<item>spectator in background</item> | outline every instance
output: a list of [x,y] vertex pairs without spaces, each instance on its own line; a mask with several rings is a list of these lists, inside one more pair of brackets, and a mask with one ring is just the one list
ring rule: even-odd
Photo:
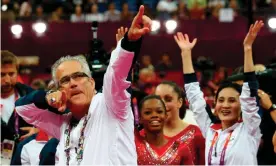
[[108,7],[108,11],[106,11],[104,15],[105,19],[105,21],[112,21],[110,22],[120,21],[120,16],[121,18],[120,11],[117,10],[115,5],[114,3],[110,3]]
[[156,73],[152,70],[148,68],[144,68],[140,70],[139,75],[138,85],[139,89],[147,93],[147,94],[151,94],[153,93],[155,89],[155,85],[156,85],[158,81],[156,75]]
[[170,16],[172,13],[177,11],[177,2],[173,0],[160,0],[157,5],[158,18],[161,19],[170,19],[171,16]]
[[223,9],[223,6],[219,3],[211,9],[211,16],[212,14],[211,18],[216,19],[220,18],[219,17],[219,12],[222,7]]
[[189,11],[186,4],[182,1],[180,1],[178,6],[177,15],[178,15],[178,19],[183,20],[188,20],[189,18]]
[[95,4],[97,4],[97,0],[87,0],[87,2],[85,4],[84,9],[86,13],[87,11],[87,13],[91,11],[91,6]]
[[228,77],[227,69],[224,67],[219,67],[218,71],[216,72],[215,73],[213,80],[209,80],[207,83],[208,87],[210,87],[214,92],[218,90],[219,85]]
[[102,22],[104,21],[104,16],[103,14],[98,12],[98,5],[96,4],[92,4],[94,5],[91,5],[90,9],[90,13],[88,14],[86,14],[85,21],[87,22],[91,22],[95,21]]
[[129,11],[129,8],[127,3],[124,3],[122,6],[121,17],[121,21],[131,21],[133,18],[133,13]]
[[19,17],[21,17],[23,19],[29,19],[32,13],[32,5],[30,1],[31,0],[27,0],[29,1],[26,1],[22,3],[20,8]]
[[63,16],[64,18],[63,12],[63,8],[64,7],[60,6],[52,13],[52,15],[49,21],[52,22],[63,22]]
[[5,142],[5,140],[11,141],[15,144],[8,144],[7,147],[13,147],[16,151],[17,145],[20,141],[37,132],[36,128],[34,128],[26,122],[14,111],[15,107],[15,101],[20,97],[32,92],[32,88],[25,85],[17,82],[19,62],[16,56],[12,53],[8,51],[1,51],[1,98],[0,102],[1,108],[1,143]]
[[75,8],[75,13],[71,15],[70,21],[73,22],[84,22],[85,21],[85,17],[83,13],[82,14],[82,9],[80,5],[77,5]]
[[46,84],[44,80],[40,79],[34,79],[31,83],[31,87],[35,90],[41,89],[45,89],[46,88]]
[[229,8],[232,8],[234,13],[234,17],[238,16],[239,14],[239,5],[237,1],[238,0],[230,0],[229,3]]
[[33,16],[33,20],[38,20],[43,21],[47,20],[45,14],[44,16],[44,11],[42,6],[40,5],[39,4],[36,8],[35,14]]
[[189,9],[190,13],[190,18],[193,19],[205,19],[205,12],[206,4],[207,4],[206,0],[188,0],[187,3],[187,8]]
[[161,57],[161,62],[159,62],[159,64],[155,67],[156,69],[156,71],[167,71],[172,69],[173,68],[172,65],[172,60],[171,62],[170,57],[168,53],[164,53]]
[[152,65],[151,58],[149,55],[145,55],[140,58],[142,58],[141,61],[141,68],[146,68],[154,71],[154,66]]

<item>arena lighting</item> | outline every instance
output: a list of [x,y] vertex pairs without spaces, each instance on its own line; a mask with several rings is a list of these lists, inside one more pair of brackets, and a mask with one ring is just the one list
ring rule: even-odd
[[23,29],[21,25],[17,24],[11,26],[11,31],[13,35],[17,38],[20,38],[23,31]]
[[2,6],[1,9],[3,11],[7,11],[8,7],[6,4]]
[[154,32],[158,31],[160,28],[160,21],[156,20],[153,20],[152,23],[151,31]]
[[47,27],[45,23],[43,22],[36,22],[38,23],[34,23],[32,26],[32,28],[37,34],[38,35],[42,35],[47,29]]
[[165,23],[165,25],[167,33],[173,33],[177,26],[177,22],[174,20],[167,20]]
[[268,25],[271,29],[276,30],[276,17],[272,17],[274,18],[269,18],[268,21]]

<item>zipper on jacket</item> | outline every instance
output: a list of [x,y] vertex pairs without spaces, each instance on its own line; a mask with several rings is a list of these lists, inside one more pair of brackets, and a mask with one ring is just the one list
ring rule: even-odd
[[216,158],[217,156],[217,146],[219,139],[220,135],[219,134],[216,142],[215,145],[214,149],[215,147],[215,153],[214,154]]

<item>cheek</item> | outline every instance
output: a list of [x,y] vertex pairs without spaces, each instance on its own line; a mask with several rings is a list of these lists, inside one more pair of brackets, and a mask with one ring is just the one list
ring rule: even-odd
[[165,102],[165,105],[167,110],[171,110],[174,109],[174,104],[171,102]]
[[232,105],[232,108],[235,113],[238,114],[240,113],[240,108],[241,110],[240,105],[239,103],[236,103]]
[[161,118],[164,122],[167,118],[167,116],[168,115],[164,114],[160,116],[160,120]]
[[216,103],[215,106],[215,110],[218,111],[221,109],[222,105],[218,103]]

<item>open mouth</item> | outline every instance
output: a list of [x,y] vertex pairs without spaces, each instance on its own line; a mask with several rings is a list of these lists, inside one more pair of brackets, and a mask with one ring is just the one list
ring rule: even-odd
[[160,126],[161,124],[162,123],[158,120],[153,120],[152,122],[151,120],[149,124],[152,126]]
[[232,113],[231,112],[230,110],[223,110],[221,111],[222,115],[226,116]]

